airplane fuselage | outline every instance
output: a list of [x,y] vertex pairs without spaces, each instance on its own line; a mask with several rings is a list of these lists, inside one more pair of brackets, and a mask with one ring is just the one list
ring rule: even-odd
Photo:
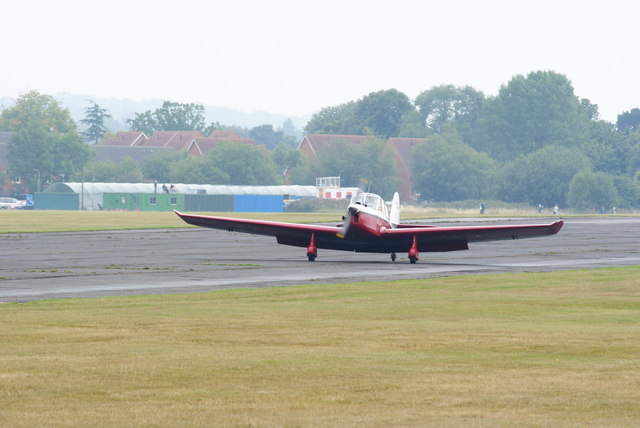
[[349,210],[353,211],[349,219],[350,223],[347,236],[345,236],[345,240],[354,237],[370,236],[381,237],[383,231],[392,228],[387,218],[384,217],[383,214],[376,210],[365,206],[350,205]]

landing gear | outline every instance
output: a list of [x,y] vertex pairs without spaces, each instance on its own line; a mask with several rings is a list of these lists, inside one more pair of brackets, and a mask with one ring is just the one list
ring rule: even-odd
[[415,264],[419,259],[419,255],[416,236],[415,235],[413,236],[412,245],[410,249],[409,248],[408,256],[411,264]]
[[307,255],[308,259],[310,262],[315,260],[317,256],[317,249],[315,241],[315,235],[316,234],[312,233],[309,245],[307,248]]
[[391,255],[391,259],[394,263],[395,262],[397,257],[395,252],[392,252]]

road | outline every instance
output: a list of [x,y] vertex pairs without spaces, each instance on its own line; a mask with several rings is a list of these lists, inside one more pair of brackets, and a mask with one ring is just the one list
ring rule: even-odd
[[[387,255],[320,250],[316,262],[308,262],[303,248],[280,246],[272,238],[199,228],[187,229],[19,234],[0,234],[0,302],[25,301],[53,298],[86,297],[190,292],[236,288],[264,287],[282,285],[388,280],[503,272],[544,271],[612,266],[640,265],[640,218],[616,217],[570,218],[558,235],[531,239],[470,244],[470,250],[447,253],[422,253],[418,264],[410,264],[406,254],[399,254],[395,264]],[[473,219],[431,223],[442,225],[502,224],[527,224],[545,222],[549,219],[506,219]]]

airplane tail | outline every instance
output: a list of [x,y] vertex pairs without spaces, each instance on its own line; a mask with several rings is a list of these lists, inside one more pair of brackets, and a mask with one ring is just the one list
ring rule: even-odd
[[393,228],[396,228],[400,222],[400,206],[399,195],[396,191],[392,200],[390,214],[389,218],[389,222]]

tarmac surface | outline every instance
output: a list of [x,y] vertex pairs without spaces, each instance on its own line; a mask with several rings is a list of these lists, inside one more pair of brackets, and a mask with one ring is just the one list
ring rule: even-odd
[[[0,302],[28,301],[53,298],[88,297],[178,293],[240,288],[369,281],[385,281],[485,273],[550,271],[618,266],[640,265],[640,218],[620,217],[568,218],[559,234],[540,238],[470,244],[470,250],[445,253],[421,253],[418,264],[410,264],[406,254],[399,254],[396,262],[391,261],[389,255],[319,250],[317,261],[308,262],[305,248],[281,246],[276,243],[275,238],[198,228],[187,229],[17,234],[0,234]],[[505,219],[466,219],[428,222],[436,225],[513,224],[551,223],[549,218]]]

